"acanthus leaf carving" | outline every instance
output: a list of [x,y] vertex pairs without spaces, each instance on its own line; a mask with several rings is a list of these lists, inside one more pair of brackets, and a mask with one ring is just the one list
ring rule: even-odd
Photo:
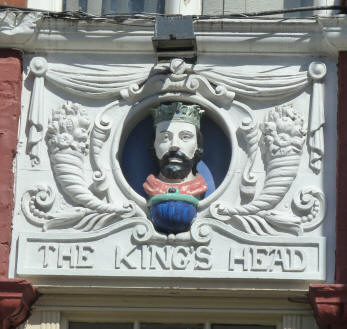
[[[210,206],[212,216],[217,219],[229,223],[236,219],[247,233],[262,235],[276,235],[282,232],[298,234],[315,227],[321,222],[324,211],[324,195],[316,189],[307,192],[315,201],[309,212],[305,211],[305,197],[293,203],[293,215],[274,209],[288,191],[296,177],[306,133],[302,117],[290,106],[282,106],[270,112],[263,126],[263,135],[260,142],[257,122],[252,119],[245,119],[240,127],[247,145],[247,162],[244,168],[240,188],[241,194],[248,195],[249,203],[234,207],[219,200]],[[101,111],[98,115],[93,128],[90,133],[90,124],[88,116],[78,104],[67,103],[53,113],[53,118],[48,126],[47,141],[52,168],[56,179],[62,190],[72,201],[75,207],[64,212],[48,213],[49,209],[35,203],[35,208],[31,202],[32,213],[25,207],[30,222],[45,229],[62,228],[73,228],[83,231],[98,230],[121,218],[132,217],[135,213],[145,215],[144,211],[139,211],[134,203],[127,201],[123,204],[114,204],[107,192],[109,188],[106,172],[99,158],[103,145],[108,139],[113,124]],[[269,97],[282,95],[286,91],[290,93],[298,91],[309,83],[307,73],[289,77],[282,76],[270,83],[263,90],[257,83],[262,80],[270,81],[272,77],[260,74],[256,77],[222,74],[211,68],[207,69],[200,65],[194,67],[179,59],[173,59],[169,66],[158,67],[148,80],[142,79],[124,85],[125,89],[117,87],[118,95],[129,103],[135,103],[153,94],[181,91],[198,95],[211,101],[219,107],[229,108],[235,96],[235,92],[245,97],[261,96]],[[261,142],[266,173],[266,177],[262,191],[255,197],[257,179],[252,170],[259,148]],[[84,177],[84,167],[89,147],[91,148],[90,157],[93,170],[93,184],[91,190]],[[310,133],[321,132],[324,124],[320,117],[318,128]],[[314,76],[310,73],[315,82],[320,81],[325,75]],[[244,85],[253,79],[248,90]],[[276,87],[276,83],[285,87],[281,89]],[[32,197],[36,194],[31,191],[28,195]],[[69,72],[63,72],[67,78]],[[105,201],[100,198],[105,197]]]
[[53,112],[52,119],[49,124],[46,138],[53,171],[56,179],[63,191],[72,201],[76,207],[68,210],[51,213],[46,212],[52,207],[54,200],[53,194],[50,187],[43,187],[39,186],[25,193],[22,200],[22,206],[23,212],[29,221],[33,224],[43,227],[44,230],[56,228],[67,228],[72,227],[79,230],[85,231],[96,230],[103,227],[108,223],[117,220],[133,216],[136,212],[136,204],[130,201],[121,203],[108,203],[99,199],[90,191],[84,176],[84,161],[89,149],[89,144],[88,140],[90,123],[89,117],[85,111],[79,104],[68,102]]

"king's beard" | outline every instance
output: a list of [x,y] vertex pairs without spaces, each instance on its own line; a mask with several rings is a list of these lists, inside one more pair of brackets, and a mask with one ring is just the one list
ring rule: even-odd
[[170,151],[165,153],[163,157],[159,160],[160,171],[163,176],[169,179],[184,179],[189,175],[192,170],[195,163],[194,158],[192,159],[188,158],[185,154],[179,151]]

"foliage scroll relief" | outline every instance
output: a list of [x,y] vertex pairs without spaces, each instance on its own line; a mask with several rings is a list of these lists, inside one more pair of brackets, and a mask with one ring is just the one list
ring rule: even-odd
[[[325,196],[319,184],[299,184],[297,178],[303,164],[313,177],[321,175],[324,152],[324,79],[327,73],[325,63],[312,62],[305,71],[287,73],[241,72],[236,68],[202,64],[190,65],[179,59],[173,59],[170,63],[154,65],[121,65],[94,67],[48,63],[44,57],[36,57],[31,60],[30,68],[34,81],[27,123],[27,153],[33,167],[39,171],[46,151],[55,184],[44,182],[36,184],[24,192],[21,199],[21,210],[29,224],[38,229],[33,236],[23,235],[20,240],[19,249],[31,244],[38,247],[45,260],[43,267],[57,266],[56,270],[63,267],[64,259],[69,261],[69,267],[80,270],[88,257],[88,268],[93,268],[92,259],[97,257],[97,245],[85,245],[86,241],[99,241],[111,235],[127,235],[128,243],[113,245],[117,270],[140,269],[139,262],[153,271],[164,270],[185,270],[193,272],[213,269],[212,256],[222,245],[233,241],[238,245],[226,247],[229,276],[235,268],[258,271],[273,272],[280,268],[294,277],[300,272],[319,273],[317,277],[322,278],[322,268],[318,266],[324,241],[319,239],[306,246],[300,239],[320,226],[326,214]],[[119,159],[125,138],[142,119],[149,117],[151,112],[154,119],[155,140],[154,149],[160,168],[159,176],[149,176],[144,185],[148,200],[133,190],[124,177]],[[229,139],[232,150],[232,159],[224,180],[211,194],[204,198],[208,186],[196,171],[196,163],[186,167],[199,151],[200,119],[202,114],[215,122]],[[108,105],[94,110],[67,99],[55,108],[48,108],[44,100],[47,85],[78,98],[109,101]],[[293,102],[278,101],[305,92],[310,91],[311,99],[305,110]],[[276,100],[275,105],[265,110],[251,110],[246,101]],[[69,232],[73,238],[62,238],[59,243],[50,241],[50,234]],[[169,141],[167,161],[172,164],[165,164],[164,150]],[[22,263],[18,270],[30,273]],[[310,262],[308,258],[317,259],[316,265]],[[58,205],[63,198],[65,206]],[[177,146],[172,140],[178,138]],[[188,211],[191,217],[186,221]],[[256,260],[262,258],[262,265]]]

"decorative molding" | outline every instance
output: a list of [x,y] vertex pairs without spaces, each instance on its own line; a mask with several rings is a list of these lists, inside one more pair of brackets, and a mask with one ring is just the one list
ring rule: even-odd
[[[34,145],[29,133],[28,143],[32,151],[40,147],[44,135],[43,94],[43,76],[49,77],[49,81],[72,93],[81,90],[80,81],[88,82],[85,90],[90,97],[99,97],[115,93],[131,104],[141,102],[157,95],[181,92],[210,102],[217,108],[230,109],[235,96],[269,98],[297,92],[313,81],[313,93],[310,120],[309,141],[311,162],[310,166],[318,175],[324,150],[323,136],[324,116],[324,101],[322,80],[327,73],[324,63],[312,62],[308,71],[292,75],[256,74],[242,74],[205,65],[188,65],[181,59],[173,59],[170,64],[158,65],[143,86],[133,82],[139,78],[131,74],[124,78],[122,72],[110,78],[111,71],[107,73],[99,71],[111,84],[104,85],[103,77],[100,82],[85,68],[70,74],[64,69],[50,65],[49,69],[46,61],[39,57],[31,60],[31,70],[36,76],[30,110],[30,118],[38,118],[29,120],[29,131],[40,132],[40,137]],[[138,208],[134,203],[125,200],[123,205],[115,202],[110,190],[106,171],[99,158],[105,143],[109,140],[112,123],[105,113],[111,109],[120,107],[119,101],[115,101],[97,115],[89,138],[90,120],[85,110],[79,105],[68,102],[54,111],[48,126],[46,139],[54,175],[63,192],[71,201],[74,208],[62,212],[48,213],[53,206],[54,196],[51,187],[38,186],[24,194],[22,201],[23,212],[32,224],[40,226],[44,229],[72,228],[84,231],[98,230],[123,218],[137,215],[146,216],[143,209]],[[274,209],[288,191],[296,177],[306,133],[306,123],[301,115],[290,103],[270,111],[263,125],[263,139],[259,140],[258,126],[253,117],[251,110],[246,109],[247,116],[243,119],[239,128],[245,140],[248,160],[245,166],[240,187],[241,195],[246,196],[249,202],[241,206],[227,206],[218,201],[211,205],[211,215],[216,219],[229,222],[237,221],[244,231],[250,234],[264,235],[277,235],[283,232],[300,235],[305,231],[317,227],[323,219],[325,212],[324,195],[315,188],[300,193],[302,199],[293,201],[293,208],[299,216]],[[251,172],[260,147],[266,171],[266,177],[262,192],[253,200],[257,179]],[[90,144],[92,149],[90,161],[94,171],[92,189],[88,186],[84,171],[85,163]],[[136,74],[143,79],[148,73],[148,67],[142,66],[143,71]],[[311,203],[302,197],[307,193],[311,195]],[[130,87],[122,89],[126,83]]]
[[[62,328],[61,323],[65,320],[61,319],[61,313],[58,311],[34,311],[31,317],[22,325],[20,329],[60,329]],[[68,327],[64,328],[63,326],[64,329],[68,329]]]
[[315,173],[319,173],[321,169],[321,165],[324,154],[324,138],[323,131],[325,123],[324,98],[324,85],[322,81],[325,78],[327,71],[325,64],[320,62],[312,62],[309,67],[308,72],[313,81],[313,87],[310,116],[309,120],[309,135],[310,163],[310,167]]
[[[194,27],[197,43],[198,51],[217,53],[247,53],[252,49],[252,54],[295,54],[319,56],[320,55],[327,55],[337,59],[338,52],[347,49],[347,39],[346,35],[347,25],[347,18],[342,15],[330,17],[319,17],[300,19],[288,19],[284,21],[279,18],[255,18],[212,20],[199,19],[195,22]],[[154,23],[152,19],[128,19],[122,22],[122,38],[115,38],[120,32],[114,28],[114,20],[93,21],[87,20],[77,20],[73,22],[58,19],[39,12],[31,12],[27,13],[10,11],[1,13],[0,40],[3,47],[16,48],[29,52],[39,51],[52,52],[63,50],[100,53],[100,49],[107,53],[130,54],[154,54],[151,40],[153,35]],[[92,48],[90,45],[91,38],[95,44]],[[211,24],[215,26],[211,31]],[[262,42],[257,41],[262,37]],[[133,30],[135,24],[137,29]],[[96,34],[100,38],[95,38]]]
[[44,84],[46,71],[47,73],[48,65],[46,59],[42,57],[35,57],[30,64],[30,70],[33,75],[34,73],[35,79],[32,94],[32,98],[31,105],[29,111],[29,118],[28,122],[29,126],[28,147],[28,151],[32,162],[32,166],[34,167],[40,164],[41,158],[41,143],[44,139],[47,121],[47,110],[45,109]]
[[9,280],[11,279],[4,280],[4,279],[0,281],[0,325],[2,329],[7,329],[14,328],[18,326],[27,319],[30,314],[31,307],[37,299],[39,295],[35,288],[27,281],[23,280]]
[[[266,173],[266,176],[262,190],[256,199],[247,204],[236,207],[231,207],[218,201],[214,202],[210,208],[210,212],[213,218],[229,223],[233,221],[237,221],[247,233],[254,234],[265,235],[263,234],[277,235],[279,230],[295,233],[299,235],[303,235],[303,225],[306,229],[318,226],[325,214],[325,207],[324,194],[313,188],[301,193],[300,200],[296,200],[294,204],[297,211],[302,213],[302,218],[297,217],[293,214],[278,211],[273,209],[283,198],[291,186],[297,174],[306,134],[305,123],[302,115],[295,110],[291,104],[285,106],[276,108],[270,112],[264,124],[262,142],[262,149]],[[309,201],[302,195],[310,194],[312,199]],[[305,223],[309,221],[310,225]]]
[[235,96],[234,92],[230,91],[224,86],[220,84],[212,85],[209,80],[198,74],[194,74],[194,71],[191,65],[187,65],[182,59],[173,59],[170,63],[169,68],[169,72],[163,72],[166,74],[155,74],[144,83],[142,87],[140,87],[136,84],[132,84],[129,88],[121,91],[121,97],[131,104],[153,95],[171,92],[185,92],[195,94],[200,94],[211,101],[219,107],[227,107],[233,100]]
[[259,134],[257,125],[253,122],[251,118],[247,118],[243,120],[242,124],[239,128],[242,133],[247,144],[248,161],[246,165],[242,176],[242,180],[240,186],[240,190],[241,194],[247,198],[247,199],[252,200],[256,191],[255,186],[257,181],[257,177],[252,172],[256,157],[258,152]]
[[318,324],[321,329],[341,329],[347,327],[347,314],[345,311],[347,307],[347,286],[343,284],[311,284],[309,290],[309,300],[311,305],[313,309],[314,315]]
[[[302,327],[302,316],[300,315],[284,315],[283,318],[282,324],[282,328],[280,329],[306,329]],[[311,329],[313,329],[312,327]]]
[[[186,277],[200,276],[206,278],[267,278],[305,280],[324,280],[325,239],[317,230],[308,241],[306,232],[316,230],[325,218],[326,206],[321,180],[323,174],[320,165],[324,152],[324,143],[314,143],[323,139],[324,115],[323,79],[326,72],[325,64],[314,62],[306,72],[297,68],[262,72],[239,72],[236,68],[201,64],[193,65],[185,63],[182,59],[174,59],[169,63],[154,65],[106,65],[94,67],[49,63],[44,75],[51,88],[75,99],[83,94],[97,104],[102,100],[113,99],[106,106],[90,107],[57,99],[50,118],[42,118],[47,127],[37,144],[48,151],[44,156],[45,162],[38,164],[38,172],[50,164],[52,173],[46,183],[44,174],[32,185],[24,184],[21,193],[22,214],[34,231],[20,232],[16,273],[20,275],[92,275],[110,276],[181,277],[184,268]],[[150,109],[162,103],[179,101],[198,105],[205,110],[206,117],[217,124],[229,140],[232,156],[230,165],[224,179],[216,190],[197,204],[197,215],[187,232],[166,235],[156,231],[149,217],[146,200],[133,189],[125,179],[121,159],[126,138],[137,125],[149,115]],[[30,114],[37,109],[35,102],[42,102],[42,98],[31,98]],[[310,109],[306,95],[312,85],[317,92],[312,92]],[[305,170],[309,172],[304,185],[295,178],[305,175]],[[246,104],[255,102],[265,105],[254,110]],[[291,103],[281,102],[288,97],[292,98]],[[30,120],[28,129],[35,127]],[[273,101],[280,105],[271,108]]]
[[[86,113],[79,105],[68,102],[61,107],[60,109],[53,111],[52,119],[48,126],[47,134],[47,138],[48,149],[52,165],[52,169],[57,181],[64,192],[71,200],[73,205],[80,206],[62,212],[52,213],[47,213],[52,207],[54,200],[54,195],[50,186],[37,186],[33,189],[28,191],[23,195],[22,202],[22,208],[23,212],[29,221],[35,225],[42,226],[44,230],[55,228],[74,227],[83,231],[87,231],[103,227],[107,223],[113,222],[126,217],[133,216],[136,211],[136,205],[131,202],[118,204],[114,202],[112,204],[102,201],[91,192],[85,179],[84,170],[84,160],[89,150],[88,133],[90,122]],[[93,152],[97,149],[94,145]]]

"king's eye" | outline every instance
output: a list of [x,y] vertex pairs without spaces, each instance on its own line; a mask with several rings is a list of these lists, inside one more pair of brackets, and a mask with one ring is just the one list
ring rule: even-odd
[[167,132],[165,132],[161,134],[161,139],[162,141],[166,141],[170,139],[169,133]]
[[192,133],[188,132],[181,132],[180,135],[181,140],[186,141],[192,140],[191,139],[195,136]]

